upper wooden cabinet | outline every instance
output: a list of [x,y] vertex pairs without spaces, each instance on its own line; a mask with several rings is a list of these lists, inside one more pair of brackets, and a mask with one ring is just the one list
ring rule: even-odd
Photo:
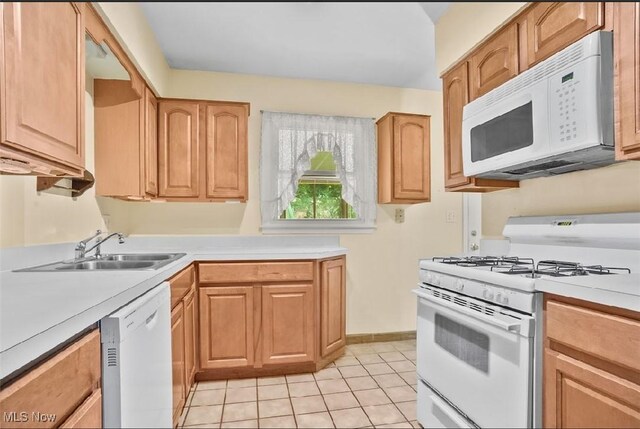
[[444,128],[445,191],[486,192],[519,186],[518,182],[467,177],[463,174],[462,143],[462,128],[463,106],[469,102],[468,87],[469,89],[468,63],[464,62],[447,72],[443,77],[443,104]]
[[158,157],[159,197],[198,197],[200,193],[199,185],[200,181],[200,165],[199,106],[197,102],[173,100],[159,100],[159,139]]
[[81,176],[84,168],[84,100],[85,74],[83,5],[71,2],[54,3],[0,3],[0,85],[2,100],[0,117],[0,172],[15,172],[39,175],[60,175]]
[[156,98],[153,93],[149,88],[145,88],[144,107],[144,119],[143,123],[145,128],[144,134],[143,155],[144,162],[143,166],[144,186],[144,191],[146,195],[156,196],[158,193],[158,140],[157,136],[158,124],[158,103]]
[[247,147],[248,105],[215,105],[206,105],[206,194],[207,198],[226,199],[234,199],[247,200]]
[[524,17],[526,21],[527,61],[528,67],[563,49],[588,34],[604,26],[604,2],[534,2]]
[[244,103],[190,100],[159,99],[159,139],[158,158],[159,196],[178,201],[213,201],[236,200],[245,201],[248,197],[247,145],[249,105]]
[[497,87],[518,74],[519,70],[518,41],[518,29],[516,23],[506,27],[484,43],[469,56],[469,78],[470,84],[471,100],[475,99]]
[[378,202],[382,204],[387,203],[406,204],[426,202],[430,201],[430,116],[390,112],[377,121],[378,139]]
[[545,296],[544,313],[545,334],[544,347],[543,413],[544,427],[553,428],[589,427],[608,428],[631,428],[640,426],[640,362],[637,358],[640,341],[640,313],[559,297]]
[[640,159],[640,3],[634,2],[632,3],[615,3],[614,12],[614,33],[615,65],[618,81],[615,88],[616,148],[616,159]]
[[320,344],[321,350],[321,356],[325,357],[338,350],[346,345],[346,261],[344,257],[334,259],[321,262],[321,284],[320,282],[321,308],[320,322],[321,338]]
[[135,200],[152,198],[157,195],[157,102],[151,90],[146,87],[142,99],[132,88],[130,80],[116,80],[94,79],[94,113],[96,194],[100,196],[108,196]]

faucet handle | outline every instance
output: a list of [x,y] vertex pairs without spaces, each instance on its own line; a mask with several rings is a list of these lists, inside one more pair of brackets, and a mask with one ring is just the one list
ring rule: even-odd
[[123,244],[125,243],[125,239],[123,234],[122,233],[118,233],[118,242],[119,244]]

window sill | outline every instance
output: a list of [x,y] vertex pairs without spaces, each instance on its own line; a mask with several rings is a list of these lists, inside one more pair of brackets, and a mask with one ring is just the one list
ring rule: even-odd
[[345,221],[339,220],[317,220],[313,221],[305,220],[277,220],[262,225],[261,229],[264,234],[358,234],[373,233],[376,229],[375,225],[367,224],[358,220]]

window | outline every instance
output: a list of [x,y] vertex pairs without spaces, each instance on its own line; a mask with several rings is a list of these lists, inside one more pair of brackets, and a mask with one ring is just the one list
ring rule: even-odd
[[355,118],[268,112],[263,112],[260,173],[261,183],[261,198],[262,230],[266,232],[328,232],[332,233],[353,232],[371,232],[374,228],[376,209],[376,162],[374,121],[370,118]]

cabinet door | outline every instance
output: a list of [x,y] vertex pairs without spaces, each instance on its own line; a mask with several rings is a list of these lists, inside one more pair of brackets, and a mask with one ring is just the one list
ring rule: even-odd
[[324,357],[346,345],[346,267],[345,258],[336,259],[321,262],[321,356]]
[[208,198],[236,199],[247,200],[247,130],[248,114],[246,106],[223,105],[206,105],[206,182]]
[[288,284],[286,285],[262,285],[262,324],[263,346],[263,364],[281,364],[314,361],[314,317],[313,284]]
[[471,99],[473,100],[497,87],[517,75],[519,70],[518,45],[518,33],[516,24],[511,24],[490,39],[473,52],[469,59],[469,64]]
[[214,287],[201,287],[199,293],[200,352],[200,368],[209,369],[252,366],[254,361],[254,298],[252,286],[241,286],[235,287],[218,286]]
[[0,64],[0,90],[3,100],[0,112],[2,125],[0,129],[1,142],[48,159],[52,159],[68,165],[84,167],[84,55],[85,33],[81,5],[71,2],[49,3],[45,2],[27,3],[0,3],[0,31],[2,38],[0,45],[0,54],[3,60]]
[[532,6],[526,16],[527,36],[527,61],[530,66],[546,58],[573,43],[588,34],[602,27],[604,23],[604,3],[600,2],[538,2]]
[[631,3],[615,3],[614,16],[614,41],[616,68],[618,72],[616,86],[616,159],[640,159],[640,2]]
[[469,101],[468,88],[468,63],[464,62],[447,73],[443,78],[443,99],[445,159],[445,187],[453,187],[468,184],[471,180],[463,175],[462,150],[462,130],[463,108]]
[[196,356],[196,330],[195,295],[195,283],[191,290],[184,299],[184,315],[185,337],[185,391],[188,393],[193,383],[196,370],[196,364],[195,360]]
[[544,427],[553,428],[635,428],[640,427],[640,387],[634,383],[620,378],[612,374],[552,350],[546,349],[544,359]]
[[175,426],[180,415],[186,399],[185,384],[185,355],[184,308],[182,302],[172,310],[171,336],[172,352],[172,373],[173,395],[173,421]]
[[154,196],[158,194],[158,143],[157,132],[158,126],[157,122],[158,116],[158,103],[150,88],[145,88],[144,127],[145,127],[144,144],[144,193]]
[[394,142],[393,146],[394,156],[393,160],[394,170],[394,199],[400,199],[430,201],[430,117],[396,115],[393,119],[394,133]]
[[165,197],[199,197],[199,106],[197,102],[170,100],[160,100],[159,105],[159,137],[158,157],[159,195]]

